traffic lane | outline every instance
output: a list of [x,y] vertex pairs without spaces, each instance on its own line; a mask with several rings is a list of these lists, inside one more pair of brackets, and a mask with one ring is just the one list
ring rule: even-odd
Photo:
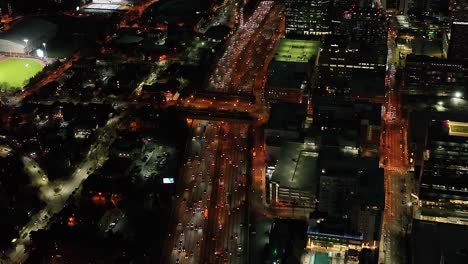
[[[227,203],[225,207],[225,211],[228,214],[227,219],[225,224],[225,228],[223,227],[220,237],[222,237],[224,242],[222,246],[217,251],[225,251],[227,248],[230,262],[234,263],[236,254],[234,250],[237,246],[237,244],[233,242],[232,238],[238,236],[234,229],[238,225],[240,224],[240,221],[236,221],[238,214],[235,210],[232,214],[229,207]],[[228,172],[226,178],[225,189],[232,193],[234,192],[234,186],[238,171],[236,162],[241,160],[239,151],[233,151],[235,152],[230,152],[226,160],[233,160],[232,164],[226,164],[226,168]],[[233,197],[233,203],[235,204],[237,201]],[[238,144],[236,141],[230,144]],[[240,148],[234,148],[234,150],[238,150]]]
[[[192,166],[189,165],[188,172],[184,177],[187,181],[186,185],[191,183],[190,182],[191,176],[188,175],[193,175],[198,172],[197,167],[198,169],[197,161],[198,160],[194,159],[194,165]],[[189,214],[191,214],[191,212],[186,213],[187,208],[184,208],[184,212],[180,212],[179,214],[181,214],[185,216],[183,220],[180,224],[186,228],[183,229],[186,229],[187,224],[189,221]],[[194,199],[191,199],[191,195],[192,194],[187,191],[187,187],[185,187],[185,193],[184,197],[187,197],[185,201],[192,201],[192,203]],[[192,246],[188,244],[193,244],[193,242],[189,241],[187,246]],[[180,200],[179,204],[184,204],[184,202]],[[191,151],[193,156],[195,156],[195,152]],[[178,255],[177,255],[174,257],[182,257]],[[196,121],[194,125],[198,125]],[[184,230],[184,232],[186,231],[188,230]],[[192,164],[192,162],[189,163]]]

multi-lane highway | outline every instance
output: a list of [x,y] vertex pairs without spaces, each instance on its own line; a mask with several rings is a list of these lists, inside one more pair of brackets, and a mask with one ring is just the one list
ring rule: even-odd
[[247,197],[247,137],[249,128],[247,124],[239,122],[231,122],[199,120],[188,119],[191,130],[191,137],[187,144],[187,155],[177,189],[177,196],[172,213],[166,246],[163,250],[162,263],[245,263],[248,256],[244,253],[247,243]]
[[274,47],[279,37],[281,21],[283,18],[281,14],[282,9],[272,1],[264,1],[259,3],[257,8],[249,19],[244,24],[240,25],[238,29],[229,40],[226,46],[226,51],[219,60],[209,80],[207,91],[235,94],[253,94],[252,90],[254,86],[259,69],[263,68],[265,64],[265,59]]

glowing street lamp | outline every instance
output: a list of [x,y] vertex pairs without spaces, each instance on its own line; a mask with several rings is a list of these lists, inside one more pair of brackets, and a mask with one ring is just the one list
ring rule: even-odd
[[461,98],[462,97],[462,93],[458,91],[457,92],[456,91],[454,95],[455,97],[456,98]]

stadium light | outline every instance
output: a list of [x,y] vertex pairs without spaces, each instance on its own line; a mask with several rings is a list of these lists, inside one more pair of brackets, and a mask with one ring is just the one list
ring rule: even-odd
[[42,44],[44,48],[44,52],[43,57],[47,57],[47,51],[46,44],[44,41]]
[[37,49],[36,51],[36,55],[40,58],[44,58],[44,51],[40,49]]
[[27,54],[28,52],[27,50],[28,46],[28,41],[30,40],[26,39],[23,39],[23,40],[25,43],[25,48]]

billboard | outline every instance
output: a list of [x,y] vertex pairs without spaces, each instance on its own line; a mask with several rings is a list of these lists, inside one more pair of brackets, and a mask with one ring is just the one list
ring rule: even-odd
[[174,182],[174,178],[163,178],[163,184],[173,184]]

